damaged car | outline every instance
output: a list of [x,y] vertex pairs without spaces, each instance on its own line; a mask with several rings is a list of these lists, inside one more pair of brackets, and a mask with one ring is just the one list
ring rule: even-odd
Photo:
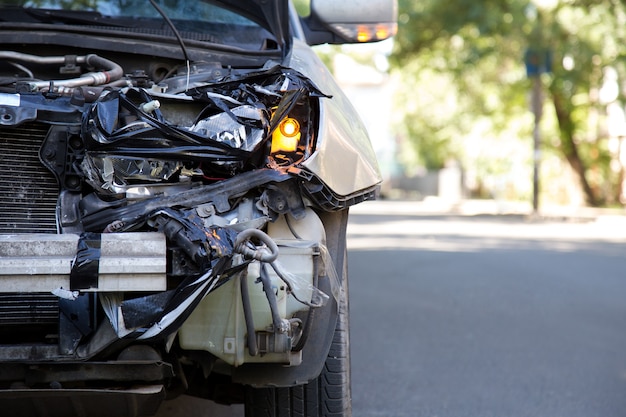
[[286,0],[170,0],[0,1],[0,405],[14,416],[139,416],[155,414],[163,401],[185,394],[225,404],[245,404],[246,416],[351,416],[346,240],[347,213],[351,205],[375,198],[381,179],[364,124],[309,45],[325,43],[375,42],[392,36],[396,29],[396,0],[364,0],[357,3],[311,0],[304,14]]

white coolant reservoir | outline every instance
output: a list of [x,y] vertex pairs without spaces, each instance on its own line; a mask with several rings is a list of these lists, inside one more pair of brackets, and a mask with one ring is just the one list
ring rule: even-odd
[[320,219],[312,209],[307,208],[304,218],[297,220],[290,215],[281,215],[275,222],[268,224],[268,235],[275,239],[299,239],[317,242],[325,246],[326,240],[325,229]]
[[[301,353],[286,349],[274,348],[275,352],[265,352],[251,356],[246,341],[247,329],[243,306],[241,288],[241,277],[235,277],[205,297],[180,329],[179,334],[180,345],[183,349],[198,350],[205,350],[234,366],[246,363],[281,363],[289,365],[298,365],[301,360]],[[322,222],[313,210],[308,209],[305,218],[297,221],[291,217],[288,221],[282,216],[268,227],[267,234],[278,244],[279,250],[277,262],[290,276],[298,288],[297,298],[311,300],[314,278],[320,253],[320,245],[326,241]],[[265,334],[272,325],[271,311],[261,283],[256,280],[259,276],[261,264],[255,261],[249,265],[246,280],[255,332]],[[299,301],[289,292],[285,283],[268,264],[268,270],[272,288],[276,297],[279,315],[283,319],[292,319],[297,312],[306,311],[309,307]],[[268,335],[267,341],[273,337]]]

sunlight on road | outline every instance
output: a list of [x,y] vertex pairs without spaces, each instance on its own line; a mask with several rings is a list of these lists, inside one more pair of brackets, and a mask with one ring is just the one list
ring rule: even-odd
[[591,245],[595,242],[605,242],[626,243],[626,217],[618,216],[603,216],[595,218],[580,219],[562,218],[554,219],[550,218],[532,219],[522,215],[460,215],[437,210],[416,202],[398,202],[383,201],[365,203],[351,209],[351,220],[348,230],[348,248],[353,249],[371,249],[414,248],[439,251],[458,251],[469,252],[492,248],[513,249],[523,242],[531,241],[538,246],[560,251],[571,251],[583,245]]

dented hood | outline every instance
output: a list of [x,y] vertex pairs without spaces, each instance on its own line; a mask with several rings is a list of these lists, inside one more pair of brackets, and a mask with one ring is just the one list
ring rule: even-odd
[[288,52],[291,46],[289,23],[289,0],[210,0],[210,1],[223,7],[232,10],[257,22],[274,34],[285,56]]

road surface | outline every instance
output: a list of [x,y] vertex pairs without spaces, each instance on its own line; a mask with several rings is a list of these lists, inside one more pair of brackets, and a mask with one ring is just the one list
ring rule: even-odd
[[619,217],[602,217],[594,221],[528,220],[521,216],[458,216],[424,213],[416,203],[371,203],[353,211],[349,240],[350,256],[354,415],[360,417],[517,417],[537,416],[542,417],[615,417],[626,415],[626,221]]

